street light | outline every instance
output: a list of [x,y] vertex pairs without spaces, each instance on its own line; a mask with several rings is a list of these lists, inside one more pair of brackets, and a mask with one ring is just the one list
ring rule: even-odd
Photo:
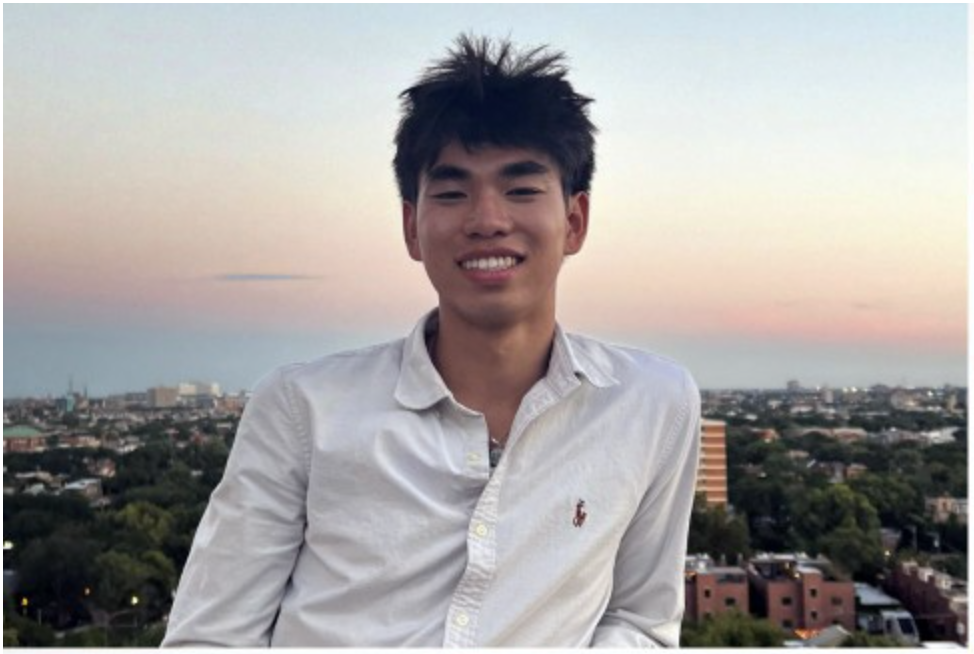
[[14,549],[14,545],[11,540],[10,542],[9,540],[4,540],[3,545],[3,549],[4,551],[8,551]]
[[138,605],[139,604],[139,600],[138,596],[134,595],[131,598],[130,602],[133,607]]

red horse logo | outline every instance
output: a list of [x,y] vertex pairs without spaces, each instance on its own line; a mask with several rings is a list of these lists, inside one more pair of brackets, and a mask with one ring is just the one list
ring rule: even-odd
[[586,519],[587,515],[584,509],[585,505],[585,501],[581,499],[577,503],[575,509],[575,514],[572,523],[576,528],[582,527]]

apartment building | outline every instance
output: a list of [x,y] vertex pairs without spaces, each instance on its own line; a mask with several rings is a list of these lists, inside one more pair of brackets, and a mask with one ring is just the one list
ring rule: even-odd
[[749,605],[748,581],[746,571],[740,567],[716,566],[709,555],[696,555],[686,557],[685,570],[685,619],[695,622],[733,610],[749,614]]
[[701,450],[698,468],[697,493],[703,493],[709,506],[726,506],[728,502],[727,471],[726,442],[726,423],[721,421],[703,419],[701,429]]
[[901,602],[914,616],[922,637],[926,640],[948,640],[968,644],[968,601],[966,581],[921,565],[915,561],[904,561],[896,567],[887,582],[887,590]]
[[813,559],[801,554],[761,554],[748,561],[747,571],[750,588],[750,603],[753,614],[768,620],[786,630],[818,631],[838,624],[850,632],[856,629],[855,590],[853,583],[836,578],[832,572],[830,561],[824,558]]

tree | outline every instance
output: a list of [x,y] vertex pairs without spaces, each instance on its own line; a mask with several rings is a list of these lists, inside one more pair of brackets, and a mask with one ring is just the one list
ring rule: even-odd
[[901,478],[895,476],[867,473],[850,481],[849,486],[856,492],[865,497],[876,510],[882,525],[902,530],[911,525],[917,525],[923,520],[924,506],[923,498],[916,488]]
[[797,498],[794,517],[794,529],[803,547],[812,553],[822,552],[828,556],[836,566],[857,578],[872,580],[882,567],[883,555],[879,533],[879,521],[875,509],[865,496],[857,493],[845,484],[837,484],[827,488],[813,490]]
[[127,543],[133,551],[144,551],[151,548],[159,548],[168,537],[172,529],[173,517],[171,513],[165,509],[146,502],[135,502],[127,505],[115,515],[115,521],[121,529],[119,539]]
[[877,535],[853,525],[843,525],[824,535],[818,541],[818,547],[832,562],[839,569],[858,579],[873,581],[883,569],[884,555],[881,543]]
[[695,499],[691,520],[688,542],[688,551],[692,553],[706,553],[715,559],[722,560],[735,564],[742,558],[750,555],[748,524],[740,517],[729,517],[723,506],[709,507],[703,494],[698,493]]
[[125,610],[132,606],[132,598],[142,595],[142,590],[154,573],[152,567],[131,554],[115,551],[108,551],[95,558],[96,581],[94,596],[98,606],[110,612]]
[[766,620],[754,618],[736,611],[730,611],[714,617],[709,617],[697,624],[684,624],[681,635],[681,646],[686,647],[782,647],[785,639],[785,633],[775,625]]
[[48,537],[31,542],[21,557],[18,572],[21,593],[29,598],[30,604],[48,613],[47,618],[59,626],[70,624],[86,615],[83,605],[84,589],[91,585],[94,577],[93,562],[101,547],[98,542],[89,538],[87,534],[76,526],[69,525]]

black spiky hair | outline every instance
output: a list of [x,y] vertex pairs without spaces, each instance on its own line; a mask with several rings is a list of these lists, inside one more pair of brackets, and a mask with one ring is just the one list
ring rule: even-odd
[[486,145],[533,148],[545,153],[559,166],[565,196],[589,189],[595,166],[594,149],[596,128],[589,119],[587,107],[593,100],[576,93],[566,78],[565,55],[543,46],[519,52],[505,39],[494,44],[487,38],[461,35],[446,58],[433,64],[415,85],[401,93],[402,115],[395,138],[396,154],[393,163],[401,198],[414,203],[418,195],[420,174],[433,166],[443,147],[455,139],[471,150]]

